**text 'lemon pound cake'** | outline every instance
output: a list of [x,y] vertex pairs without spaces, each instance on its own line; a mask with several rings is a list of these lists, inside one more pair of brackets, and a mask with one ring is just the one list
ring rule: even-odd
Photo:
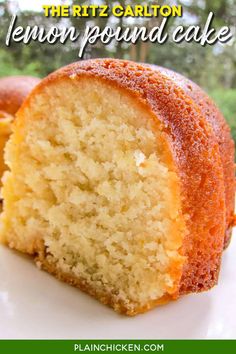
[[[89,293],[118,311],[130,315],[145,311],[158,304],[177,298],[182,294],[207,290],[216,284],[218,276],[226,231],[232,226],[234,195],[233,191],[234,179],[233,142],[228,134],[227,139],[229,159],[227,163],[229,173],[226,177],[219,140],[212,123],[206,113],[200,103],[184,87],[162,70],[126,61],[107,59],[99,59],[76,63],[61,69],[45,79],[36,87],[18,112],[13,134],[7,145],[6,158],[10,171],[5,174],[3,191],[4,207],[2,221],[1,240],[13,248],[34,255],[37,263],[49,272]],[[215,127],[219,126],[219,120],[214,120]]]
[[37,78],[28,76],[14,76],[8,77],[0,78],[0,179],[2,175],[6,168],[3,157],[3,153],[6,142],[8,140],[12,130],[11,125],[14,118],[15,114],[20,107],[26,97],[34,87],[41,81]]

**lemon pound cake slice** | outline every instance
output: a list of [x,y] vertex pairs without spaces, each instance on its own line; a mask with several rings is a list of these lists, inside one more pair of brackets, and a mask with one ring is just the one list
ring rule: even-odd
[[217,284],[226,227],[225,183],[218,141],[212,127],[194,100],[170,78],[159,71],[132,62],[108,59],[78,62],[61,69],[45,79],[36,87],[18,112],[13,134],[7,145],[6,158],[10,171],[5,174],[3,191],[4,209],[1,217],[2,221],[1,240],[13,248],[33,255],[38,265],[65,281],[82,289],[119,312],[131,315],[146,311],[156,305],[177,298],[182,294],[206,290]]

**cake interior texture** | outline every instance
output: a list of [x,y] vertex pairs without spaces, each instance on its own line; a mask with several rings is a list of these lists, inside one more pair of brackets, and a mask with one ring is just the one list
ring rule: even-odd
[[1,240],[13,248],[34,255],[38,265],[61,278],[74,284],[112,306],[117,310],[131,315],[145,310],[168,297],[174,297],[177,292],[185,258],[180,251],[185,234],[185,218],[181,213],[181,194],[179,181],[172,158],[161,126],[156,117],[130,95],[99,79],[71,77],[51,83],[31,99],[22,116],[18,116],[15,123],[15,133],[7,144],[6,159],[11,171],[5,172],[3,194],[7,196],[2,215],[3,225],[1,232]]
[[[11,133],[11,127],[14,117],[11,115],[5,112],[0,110],[0,177],[6,169],[6,166],[4,160],[4,150],[6,143],[8,140]],[[0,187],[1,185],[1,180],[0,182]]]

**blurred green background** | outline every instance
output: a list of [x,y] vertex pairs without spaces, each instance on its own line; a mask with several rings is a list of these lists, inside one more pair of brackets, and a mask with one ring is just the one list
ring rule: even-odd
[[[43,13],[39,11],[42,4],[59,4],[57,3],[86,5],[93,4],[119,4],[123,5],[134,4],[149,4],[153,3],[175,5],[179,4],[183,6],[183,18],[168,19],[168,32],[181,23],[187,26],[199,24],[203,26],[210,11],[214,12],[215,16],[213,24],[216,30],[225,25],[231,26],[235,35],[236,13],[236,0],[194,0],[172,1],[132,1],[128,0],[116,1],[99,0],[95,1],[73,1],[57,0],[53,1],[7,0],[0,0],[0,76],[27,74],[43,77],[52,71],[71,62],[78,60],[78,45],[68,42],[64,45],[59,44],[51,45],[45,43],[40,45],[36,42],[26,45],[19,43],[13,43],[8,49],[4,44],[7,31],[12,14],[18,12],[18,24],[24,27],[28,25],[38,25],[47,28],[56,24],[62,26],[68,26],[72,25],[81,30],[85,29],[88,19],[84,18],[59,19],[45,18]],[[230,124],[233,136],[236,142],[236,42],[235,38],[228,43],[202,47],[198,44],[189,43],[177,44],[169,42],[162,45],[146,43],[140,43],[133,45],[112,42],[109,46],[105,46],[98,42],[95,46],[87,47],[84,58],[99,57],[110,57],[130,59],[138,61],[156,64],[170,68],[185,75],[203,87],[216,102]],[[110,18],[97,18],[89,19],[89,25],[98,25],[102,28],[107,25],[114,26],[146,26],[150,27],[159,25],[162,19],[161,17],[146,20],[135,18],[131,19],[108,17]]]

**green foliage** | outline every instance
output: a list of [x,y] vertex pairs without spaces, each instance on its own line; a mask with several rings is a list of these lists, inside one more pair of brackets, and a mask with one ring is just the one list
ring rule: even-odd
[[12,57],[8,55],[9,54],[5,51],[0,49],[0,64],[1,62],[0,69],[0,77],[6,76],[19,75],[23,75],[40,76],[40,72],[39,65],[37,62],[33,62],[29,63],[22,68],[17,68]]
[[214,100],[224,115],[229,124],[230,125],[232,134],[235,142],[236,142],[236,91],[235,89],[227,90],[222,90],[218,89],[218,90],[213,91],[209,94]]

